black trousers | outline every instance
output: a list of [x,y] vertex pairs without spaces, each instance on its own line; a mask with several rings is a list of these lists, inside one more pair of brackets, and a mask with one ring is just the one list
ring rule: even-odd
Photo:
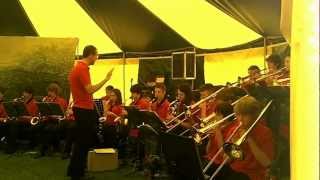
[[90,147],[92,147],[94,142],[96,130],[96,115],[94,111],[95,110],[90,110],[78,108],[73,108],[74,115],[75,119],[74,136],[74,146],[72,150],[72,156],[71,156],[67,172],[67,175],[73,178],[79,178],[83,176],[85,171],[87,160],[87,155]]

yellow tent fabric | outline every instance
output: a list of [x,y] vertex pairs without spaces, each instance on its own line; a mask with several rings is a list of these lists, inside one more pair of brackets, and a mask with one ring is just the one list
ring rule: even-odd
[[195,46],[198,48],[206,49],[223,48],[241,44],[257,39],[261,36],[227,15],[204,0],[139,0],[144,6],[156,15],[163,21]]
[[[205,62],[204,66],[205,80],[206,83],[212,83],[215,85],[224,85],[228,82],[236,82],[238,76],[243,77],[248,75],[247,70],[249,66],[253,65],[257,65],[261,69],[265,69],[264,56],[264,48],[253,48],[249,49],[235,51],[218,53],[208,54],[204,55]],[[270,53],[270,47],[268,51]]]
[[319,0],[294,0],[292,6],[291,49],[291,66],[290,70],[291,76],[291,125],[290,123],[291,133],[290,137],[291,143],[291,169],[292,175],[291,180],[314,180],[319,179]]
[[99,27],[95,23],[83,9],[78,5],[76,1],[72,0],[20,0],[21,3],[36,30],[41,37],[75,37],[79,38],[79,50],[78,54],[82,54],[82,50],[85,45],[91,44],[95,45],[98,49],[100,53],[107,53],[122,52]]
[[130,94],[130,83],[132,78],[134,84],[138,82],[138,78],[139,60],[137,59],[132,58],[130,59],[126,59],[125,70],[125,77],[124,74],[123,63],[123,59],[101,60],[96,61],[96,64],[90,68],[91,79],[93,83],[96,83],[102,80],[105,76],[108,71],[112,68],[114,68],[113,76],[112,77],[110,81],[102,88],[97,92],[94,94],[94,98],[100,98],[104,96],[105,96],[105,86],[110,85],[114,86],[114,88],[118,88],[122,93],[123,99],[123,101],[126,101],[126,104],[132,102],[129,100]]

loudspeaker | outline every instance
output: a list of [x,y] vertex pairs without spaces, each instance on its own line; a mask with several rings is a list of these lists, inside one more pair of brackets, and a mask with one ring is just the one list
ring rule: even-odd
[[172,79],[195,79],[196,77],[196,56],[195,52],[174,52],[176,53],[172,53]]

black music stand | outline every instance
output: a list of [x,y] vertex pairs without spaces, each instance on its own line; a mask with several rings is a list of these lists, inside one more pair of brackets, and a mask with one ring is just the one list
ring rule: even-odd
[[4,102],[3,105],[6,112],[9,118],[16,118],[21,116],[25,116],[29,115],[27,111],[24,103],[22,102],[16,102],[12,101],[10,102]]
[[162,145],[162,151],[168,164],[169,173],[173,176],[173,179],[196,180],[205,180],[205,177],[203,173],[199,153],[195,143],[193,139],[172,134],[166,133],[161,133],[160,138]]
[[144,121],[142,117],[143,117],[141,111],[135,107],[133,106],[126,106],[124,107],[128,114],[127,116],[128,118],[128,127],[131,128],[135,128],[140,125],[143,124]]
[[50,102],[38,102],[36,103],[37,105],[41,116],[59,116],[63,117],[64,115],[64,114],[59,104]]
[[152,111],[141,110],[140,113],[141,111],[141,118],[145,124],[148,124],[155,130],[159,133],[164,130],[166,129],[166,127],[165,125],[160,118],[156,112]]

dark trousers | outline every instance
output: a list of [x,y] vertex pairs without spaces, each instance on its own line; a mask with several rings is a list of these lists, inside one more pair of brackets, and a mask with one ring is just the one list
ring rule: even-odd
[[96,122],[95,118],[96,116],[94,110],[90,110],[78,108],[73,108],[74,115],[75,119],[74,136],[74,146],[72,150],[72,156],[71,156],[67,172],[68,176],[70,176],[73,178],[78,178],[84,176],[87,160],[87,155],[90,147],[92,147],[94,140],[96,131],[95,130],[96,126]]
[[70,154],[72,149],[72,146],[74,141],[74,137],[73,137],[75,133],[74,132],[75,125],[75,121],[65,120],[66,121],[61,121],[59,125],[59,128],[60,140],[64,140],[65,141],[63,149],[63,153],[68,154]]
[[40,145],[40,154],[43,155],[44,155],[50,146],[51,144],[57,151],[59,147],[59,141],[58,122],[54,121],[45,121],[47,122],[42,122],[39,128],[39,134],[38,141]]
[[17,140],[19,139],[23,139],[30,140],[30,147],[33,148],[35,147],[37,143],[36,143],[38,138],[37,137],[39,130],[39,126],[37,125],[33,126],[29,123],[25,121],[17,121],[13,120],[15,121],[8,121],[7,124],[7,151],[8,153],[12,153],[16,151],[17,149]]

